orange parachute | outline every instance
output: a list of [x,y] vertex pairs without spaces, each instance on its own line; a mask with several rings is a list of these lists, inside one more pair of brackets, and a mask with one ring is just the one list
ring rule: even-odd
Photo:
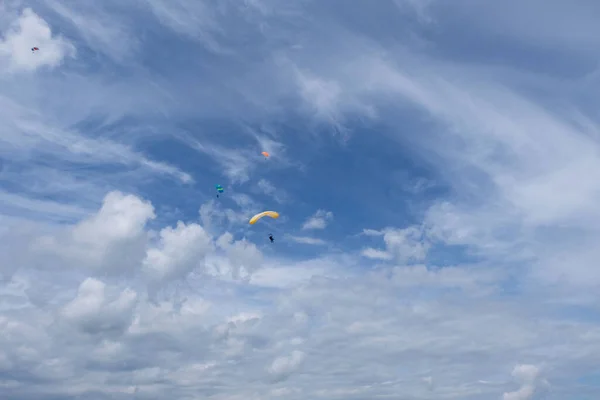
[[264,150],[261,154],[267,158],[271,155],[267,152],[265,151]]

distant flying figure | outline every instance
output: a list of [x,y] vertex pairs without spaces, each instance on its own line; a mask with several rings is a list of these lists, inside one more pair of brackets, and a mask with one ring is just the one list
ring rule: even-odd
[[38,47],[35,47],[31,48],[32,52],[38,51],[40,49]]
[[274,243],[274,239],[272,235],[273,234],[269,234],[269,238],[271,243]]
[[[215,184],[215,187],[218,193],[223,193],[224,191],[223,187],[221,185],[217,184],[216,186]],[[219,198],[219,194],[217,194],[217,198]]]

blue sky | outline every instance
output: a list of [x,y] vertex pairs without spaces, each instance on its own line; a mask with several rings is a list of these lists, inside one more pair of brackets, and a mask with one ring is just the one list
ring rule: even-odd
[[[0,397],[30,399],[145,399],[175,396],[179,399],[359,399],[380,397],[513,400],[591,398],[597,395],[599,274],[597,269],[600,184],[594,173],[600,168],[597,107],[599,27],[597,6],[590,0],[551,4],[538,0],[497,2],[405,0],[371,2],[251,0],[237,1],[142,0],[135,2],[9,1],[0,4],[0,201],[2,272],[0,295],[0,377],[8,383],[0,389]],[[278,210],[282,218],[247,225],[254,212]],[[226,191],[216,199],[215,183]]]

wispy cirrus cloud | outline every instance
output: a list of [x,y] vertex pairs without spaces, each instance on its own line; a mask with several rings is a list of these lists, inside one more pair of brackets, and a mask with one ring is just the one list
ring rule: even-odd
[[285,237],[288,238],[293,241],[297,243],[311,245],[324,245],[328,243],[325,240],[308,236],[299,236],[289,235]]
[[325,229],[329,223],[333,220],[333,212],[319,209],[316,213],[305,221],[302,227],[303,230],[318,230]]
[[[16,199],[24,193],[29,196],[6,210],[9,214],[26,215],[41,215],[40,210],[52,210],[52,218],[69,220],[96,207],[106,191],[122,185],[137,183],[151,176],[173,177],[183,183],[193,183],[192,175],[168,163],[154,160],[128,143],[112,138],[94,136],[80,128],[90,115],[90,109],[84,97],[98,95],[100,103],[105,89],[94,84],[95,77],[81,80],[81,92],[71,93],[80,102],[70,106],[72,113],[64,113],[65,97],[58,96],[56,89],[66,90],[73,89],[81,70],[76,72],[70,69],[74,64],[76,41],[53,31],[49,23],[30,8],[19,10],[12,6],[8,8],[16,19],[5,26],[3,43],[6,72],[20,72],[19,79],[1,75],[0,100],[5,130],[1,138],[2,176],[6,184],[3,189],[5,198]],[[43,78],[37,75],[36,70],[44,66],[49,68]],[[40,50],[32,53],[32,46],[37,46]],[[58,72],[61,67],[71,72]]]
[[[0,140],[4,147],[0,152],[3,158],[3,169],[1,173],[10,185],[24,192],[28,192],[40,201],[46,196],[54,196],[68,201],[69,197],[76,200],[83,199],[89,195],[98,196],[111,185],[111,181],[132,182],[145,176],[159,175],[174,177],[185,184],[193,182],[192,175],[166,163],[154,161],[127,145],[108,139],[99,139],[84,137],[79,132],[59,128],[49,119],[26,110],[23,105],[11,103],[5,99],[0,99],[0,103],[7,106],[0,113],[6,117],[5,134]],[[61,173],[56,175],[56,169],[48,168],[47,160],[55,160],[53,167],[62,169]],[[103,168],[110,168],[114,171],[112,179]],[[22,165],[22,161],[34,156],[30,163]]]
[[261,190],[264,194],[275,200],[276,202],[281,203],[286,203],[289,199],[289,195],[284,189],[275,187],[273,183],[263,178],[261,178],[257,183],[257,188]]
[[131,63],[138,55],[141,42],[131,28],[131,20],[127,14],[116,15],[108,12],[102,7],[92,3],[83,3],[67,6],[57,1],[50,0],[44,2],[56,13],[75,28],[81,35],[86,44],[94,51],[108,55],[113,61]]

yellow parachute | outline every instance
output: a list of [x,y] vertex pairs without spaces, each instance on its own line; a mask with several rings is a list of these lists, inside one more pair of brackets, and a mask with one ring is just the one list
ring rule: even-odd
[[273,211],[265,211],[255,215],[249,220],[249,224],[253,225],[254,224],[260,219],[265,216],[268,216],[272,218],[276,219],[280,216],[277,212]]

